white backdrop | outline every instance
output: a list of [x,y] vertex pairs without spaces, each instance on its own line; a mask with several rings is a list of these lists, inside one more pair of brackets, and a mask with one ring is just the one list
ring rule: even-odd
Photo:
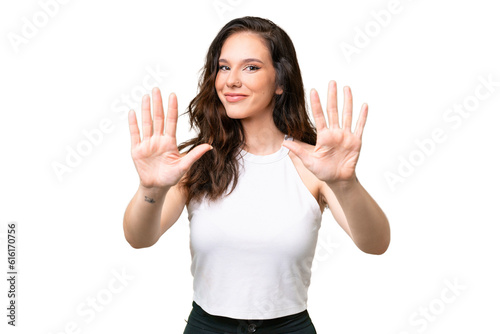
[[[324,213],[309,292],[308,310],[319,334],[487,333],[498,331],[500,273],[497,269],[500,254],[498,200],[498,130],[500,98],[500,58],[498,13],[489,0],[459,1],[400,0],[354,1],[257,1],[236,0],[182,1],[96,1],[28,0],[0,4],[0,19],[2,32],[0,72],[1,116],[0,231],[2,274],[7,277],[7,223],[17,222],[17,281],[16,328],[7,325],[8,281],[1,279],[2,333],[182,333],[191,308],[192,292],[187,211],[153,248],[134,250],[124,239],[122,221],[124,212],[139,183],[130,154],[130,139],[125,115],[129,109],[140,110],[140,96],[155,85],[161,89],[165,101],[171,92],[177,93],[180,115],[195,95],[198,77],[209,44],[226,21],[248,15],[267,17],[287,31],[295,44],[306,90],[316,88],[325,107],[328,80],[336,80],[339,88],[349,84],[353,92],[355,120],[364,101],[370,106],[356,175],[388,216],[391,226],[391,245],[385,254],[378,256],[362,253],[333,219],[329,210]],[[177,134],[178,143],[191,137],[186,114],[179,118]]]

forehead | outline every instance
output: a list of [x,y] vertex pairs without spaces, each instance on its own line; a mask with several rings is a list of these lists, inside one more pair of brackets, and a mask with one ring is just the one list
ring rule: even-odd
[[237,61],[246,58],[259,58],[263,60],[269,60],[270,56],[269,51],[263,39],[257,34],[249,32],[239,32],[233,34],[226,39],[222,47],[220,57],[228,60],[229,61]]

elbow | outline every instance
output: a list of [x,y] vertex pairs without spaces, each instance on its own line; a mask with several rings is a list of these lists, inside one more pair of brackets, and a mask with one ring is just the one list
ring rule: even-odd
[[363,246],[359,245],[357,245],[360,250],[367,254],[374,255],[381,255],[385,253],[388,249],[390,244],[390,233],[387,234],[387,235],[376,243],[372,243],[368,245]]
[[389,223],[386,220],[386,227],[384,231],[377,239],[377,240],[376,244],[371,247],[367,250],[363,250],[365,253],[373,255],[381,255],[385,253],[388,249],[390,244],[391,238],[391,232]]
[[372,255],[380,255],[384,254],[387,250],[388,249],[388,245],[385,247],[383,247],[371,249],[367,250],[361,249],[364,253]]
[[138,245],[132,245],[131,243],[131,247],[135,249],[141,249],[150,247],[153,245],[145,246],[147,245],[142,246]]
[[143,244],[135,242],[134,242],[126,238],[126,240],[132,248],[137,249],[147,248],[153,246],[155,243],[146,244],[142,243]]
[[135,249],[139,249],[147,247],[146,246],[135,243],[131,241],[126,238],[126,240],[131,247]]
[[143,240],[137,240],[137,238],[133,238],[128,232],[127,234],[127,230],[124,227],[124,235],[125,239],[132,248],[137,249],[147,248],[153,246],[156,242],[157,240],[152,241],[150,242],[146,242]]
[[130,246],[135,249],[137,249],[144,248],[129,237],[125,231],[124,235],[125,239]]

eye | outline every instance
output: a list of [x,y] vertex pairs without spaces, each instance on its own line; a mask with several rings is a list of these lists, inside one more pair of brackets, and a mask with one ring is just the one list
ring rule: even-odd
[[253,70],[250,71],[254,71],[259,69],[261,68],[253,65],[249,65],[245,68],[250,68],[251,67],[255,69]]
[[[260,69],[260,67],[253,65],[249,65],[244,68],[250,68],[250,71],[255,71],[259,69]],[[228,68],[228,66],[224,65],[220,65],[219,68],[219,70],[225,71],[226,69],[223,68]]]

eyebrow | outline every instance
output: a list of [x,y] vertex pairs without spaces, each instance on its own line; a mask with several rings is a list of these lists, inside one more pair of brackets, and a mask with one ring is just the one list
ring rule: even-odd
[[[260,62],[258,63],[265,64],[262,61],[256,58],[246,58],[248,59],[244,59],[243,58],[242,63],[253,62]],[[219,63],[220,62],[230,63],[225,59],[221,59],[223,58],[219,59]]]

